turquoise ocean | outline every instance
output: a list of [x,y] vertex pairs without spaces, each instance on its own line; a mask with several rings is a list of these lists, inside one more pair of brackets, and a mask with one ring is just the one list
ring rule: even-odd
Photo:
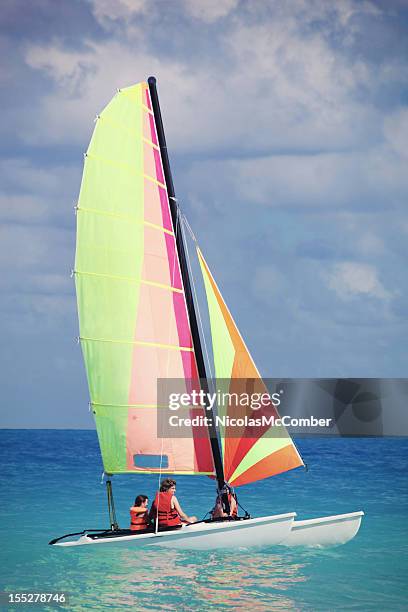
[[[238,489],[239,501],[254,516],[296,511],[300,519],[362,510],[366,513],[360,531],[354,540],[341,547],[326,549],[287,549],[280,547],[246,550],[209,552],[135,549],[130,545],[99,546],[65,549],[48,546],[48,541],[57,536],[87,528],[108,527],[105,486],[101,484],[102,466],[95,432],[67,430],[0,430],[1,477],[1,590],[23,592],[66,591],[70,598],[68,610],[249,610],[253,611],[288,610],[372,610],[391,611],[408,609],[408,438],[323,438],[301,439],[296,442],[310,470],[299,469]],[[177,496],[185,511],[201,518],[211,506],[214,498],[214,484],[209,478],[180,476],[177,480]],[[152,497],[157,487],[157,476],[114,476],[114,493],[120,527],[128,527],[128,510],[136,494],[143,493]],[[26,609],[34,606],[15,606],[7,609]]]

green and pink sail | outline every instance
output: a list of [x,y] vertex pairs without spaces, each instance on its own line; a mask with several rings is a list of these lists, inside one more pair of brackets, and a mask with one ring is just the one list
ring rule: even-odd
[[[105,471],[109,473],[138,472],[159,472],[159,467],[146,467],[149,457],[166,456],[166,473],[214,474],[214,467],[208,438],[163,439],[157,436],[157,411],[161,409],[157,399],[157,378],[185,379],[187,391],[191,380],[197,380],[198,376],[167,193],[148,86],[141,83],[119,91],[97,118],[95,129],[85,159],[83,177],[77,211],[77,244],[75,270],[81,344],[85,361],[93,413],[95,418]],[[139,465],[138,458],[145,459]]]
[[[157,432],[158,411],[168,408],[158,404],[157,379],[184,379],[186,392],[199,385],[197,366],[169,203],[148,84],[143,82],[119,91],[97,118],[93,135],[86,155],[77,212],[77,242],[75,272],[81,343],[86,367],[92,409],[95,419],[105,473],[138,473],[203,474],[213,477],[215,472],[209,437],[193,427],[188,438],[160,438]],[[228,428],[219,431],[225,479],[236,487],[304,464],[288,434],[281,428],[252,437],[243,429],[241,436],[230,436]],[[257,390],[266,389],[202,255],[198,252],[208,301],[216,378],[227,382],[228,390],[238,390],[246,378],[258,380]],[[224,411],[237,417],[237,406],[227,406]],[[201,408],[193,408],[190,416],[205,414]],[[161,467],[152,460],[165,457]]]

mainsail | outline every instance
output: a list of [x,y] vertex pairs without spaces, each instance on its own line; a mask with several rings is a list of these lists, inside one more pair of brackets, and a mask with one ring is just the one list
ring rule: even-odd
[[214,474],[214,465],[208,437],[192,433],[190,438],[177,439],[159,438],[157,430],[158,403],[157,394],[157,380],[161,378],[185,379],[187,392],[198,378],[197,368],[167,191],[148,84],[144,82],[119,91],[97,118],[94,132],[85,158],[83,175],[77,211],[77,242],[75,271],[81,343],[86,367],[92,409],[95,419],[105,472],[110,473],[136,472],[153,473],[163,470],[167,473]]
[[[237,432],[237,427],[227,425],[220,430],[225,481],[235,486],[246,484],[304,465],[295,445],[283,426],[268,426],[252,428],[244,425]],[[197,252],[206,292],[210,321],[215,371],[217,386],[221,391],[234,397],[238,397],[244,393],[253,394],[269,394],[262,379],[215,282],[201,251],[197,247]],[[232,416],[236,419],[248,415],[248,408],[233,400],[224,405],[218,404],[218,416]],[[267,413],[279,416],[271,401]],[[256,418],[259,412],[254,409],[248,416]]]

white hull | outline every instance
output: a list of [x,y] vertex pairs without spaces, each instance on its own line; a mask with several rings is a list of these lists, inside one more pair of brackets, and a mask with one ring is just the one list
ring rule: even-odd
[[266,546],[275,545],[321,547],[341,545],[352,539],[358,532],[364,512],[360,511],[352,513],[299,521],[294,521],[295,513],[290,513],[240,521],[205,523],[198,523],[194,525],[184,526],[179,530],[166,532],[93,538],[85,534],[76,540],[56,542],[56,546],[70,547],[75,546],[125,543],[137,547],[146,547],[157,546],[178,549],[203,550]]
[[340,545],[345,543],[352,539],[358,532],[364,512],[360,511],[358,512],[300,521],[294,521],[289,536],[282,544],[286,546],[298,546],[321,547]]
[[85,534],[75,541],[57,542],[55,546],[76,546],[102,544],[120,544],[125,543],[137,547],[157,546],[178,549],[203,550],[276,545],[281,543],[288,538],[296,512],[265,517],[237,521],[206,523],[199,523],[183,527],[179,530],[164,532],[93,539]]

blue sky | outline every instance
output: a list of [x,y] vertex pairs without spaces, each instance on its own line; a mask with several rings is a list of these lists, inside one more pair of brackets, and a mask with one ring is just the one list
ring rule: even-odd
[[192,1],[102,0],[8,0],[2,3],[2,121],[0,173],[2,313],[2,406],[0,427],[94,427],[87,409],[88,396],[78,337],[74,287],[70,276],[75,250],[75,207],[82,170],[82,157],[92,132],[94,118],[119,88],[156,75],[158,84],[176,191],[227,302],[262,373],[269,377],[406,377],[407,368],[407,293],[408,218],[407,213],[408,71],[408,5],[403,0],[271,0],[196,0]]

